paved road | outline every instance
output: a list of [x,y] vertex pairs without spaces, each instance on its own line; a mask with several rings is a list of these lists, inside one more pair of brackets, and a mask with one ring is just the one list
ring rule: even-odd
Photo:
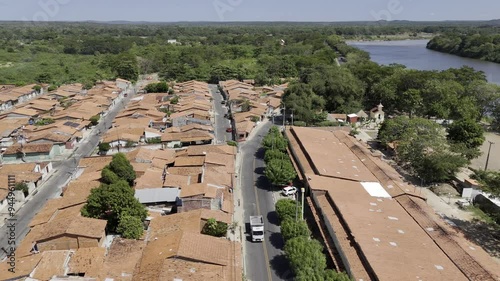
[[[128,90],[128,97],[117,100],[117,104],[103,117],[101,121],[92,132],[89,136],[86,141],[80,144],[71,157],[58,163],[57,168],[46,182],[42,184],[38,191],[17,213],[14,217],[15,221],[16,242],[17,246],[24,237],[25,237],[29,230],[29,224],[32,219],[45,204],[47,200],[59,196],[63,187],[69,182],[72,176],[77,170],[77,166],[80,159],[91,155],[99,142],[100,137],[96,132],[106,132],[112,121],[121,109],[123,109],[135,93],[135,89]],[[0,249],[4,248],[8,248],[7,237],[4,233],[7,233],[7,226],[5,223],[0,229]],[[6,256],[5,252],[0,250],[0,260]]]
[[[247,279],[252,281],[277,280],[292,280],[293,276],[290,270],[282,251],[284,245],[278,224],[278,219],[275,211],[273,197],[270,188],[271,186],[263,174],[264,170],[263,151],[260,146],[263,137],[267,132],[271,126],[271,121],[258,127],[254,137],[243,144],[240,148],[241,158],[240,185],[242,189],[244,216],[246,224],[245,242],[245,257],[246,275]],[[265,241],[255,243],[251,242],[249,230],[248,219],[250,215],[263,215],[265,223]]]
[[215,125],[214,123],[215,137],[217,143],[227,143],[225,142],[232,139],[231,133],[227,133],[226,130],[230,125],[229,120],[223,116],[227,113],[227,109],[225,105],[221,104],[221,101],[223,101],[223,98],[220,92],[217,92],[217,85],[213,84],[209,84],[209,88],[211,92],[213,99],[213,104],[215,116]]

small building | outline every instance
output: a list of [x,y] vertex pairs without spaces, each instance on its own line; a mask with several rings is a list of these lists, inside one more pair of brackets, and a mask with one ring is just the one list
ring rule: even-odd
[[53,143],[39,143],[31,144],[17,144],[6,148],[1,157],[3,162],[7,162],[11,161],[22,160],[26,162],[36,162],[53,159],[56,156],[60,154],[59,147],[54,145]]
[[345,114],[338,114],[332,113],[327,115],[327,120],[330,121],[335,122],[339,122],[343,123],[347,121],[347,115]]
[[365,111],[361,110],[354,114],[357,115],[358,119],[357,120],[362,122],[369,118],[369,116]]
[[44,227],[36,240],[39,251],[62,250],[72,250],[82,248],[97,247],[101,247],[105,239],[105,228],[108,221],[104,220],[81,217],[65,217],[61,215],[57,215],[56,219],[38,227]]
[[123,91],[127,91],[130,87],[133,84],[129,81],[124,79],[118,78],[117,78],[115,82],[117,87],[118,87]]
[[357,114],[348,114],[347,117],[347,122],[351,124],[354,124],[358,122],[359,118]]
[[381,103],[376,107],[372,108],[370,111],[370,118],[375,120],[375,122],[379,123],[383,122],[385,118],[385,114],[383,110],[383,106]]
[[139,189],[135,191],[135,196],[141,204],[150,205],[160,205],[158,204],[167,205],[172,205],[177,203],[179,199],[180,189],[178,188],[149,188],[145,189]]

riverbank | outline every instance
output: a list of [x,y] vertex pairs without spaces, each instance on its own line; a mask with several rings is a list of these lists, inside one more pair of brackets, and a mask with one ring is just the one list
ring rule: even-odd
[[431,33],[401,33],[403,34],[389,35],[367,35],[352,37],[346,37],[346,43],[361,42],[378,42],[391,41],[414,40],[426,40],[426,39],[430,40],[436,35]]

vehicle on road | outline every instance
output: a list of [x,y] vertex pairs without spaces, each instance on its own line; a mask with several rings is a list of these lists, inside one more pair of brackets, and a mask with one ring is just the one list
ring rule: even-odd
[[228,132],[228,133],[233,131],[234,130],[230,127],[228,127],[227,129],[226,127],[226,132]]
[[260,242],[264,241],[264,225],[263,216],[250,216],[250,228],[253,242]]
[[284,196],[288,196],[295,195],[297,191],[297,188],[293,186],[287,186],[282,189],[282,193]]
[[221,104],[225,104],[226,102],[227,101],[223,100],[222,99]]

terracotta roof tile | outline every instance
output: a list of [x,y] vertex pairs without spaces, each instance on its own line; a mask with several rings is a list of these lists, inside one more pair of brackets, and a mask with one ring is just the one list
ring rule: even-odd
[[83,273],[89,277],[97,277],[103,268],[104,258],[106,250],[105,248],[97,247],[90,248],[78,248],[72,256],[70,261],[68,265],[68,270],[67,275],[72,274],[79,274]]

